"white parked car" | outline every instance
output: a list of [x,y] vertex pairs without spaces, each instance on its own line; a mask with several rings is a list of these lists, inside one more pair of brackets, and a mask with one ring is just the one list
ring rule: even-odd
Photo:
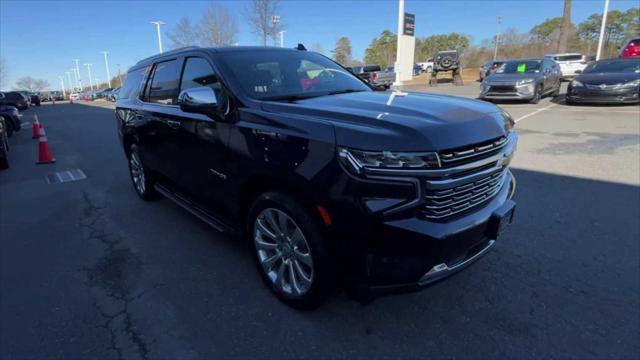
[[573,78],[579,74],[575,73],[578,71],[582,72],[586,67],[588,63],[585,56],[579,53],[561,53],[557,54],[548,54],[544,56],[553,60],[560,66],[563,80],[568,80]]
[[69,99],[75,101],[80,99],[80,97],[79,93],[71,93],[69,98],[71,98]]
[[422,72],[428,72],[428,73],[432,72],[434,64],[433,59],[434,58],[428,58],[426,62],[418,63],[416,64],[418,65],[422,68]]

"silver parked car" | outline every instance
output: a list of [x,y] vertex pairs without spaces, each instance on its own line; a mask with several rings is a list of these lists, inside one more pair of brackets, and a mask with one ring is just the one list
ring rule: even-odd
[[557,96],[560,90],[562,73],[557,63],[549,58],[533,58],[529,59],[510,60],[501,65],[496,71],[488,76],[482,81],[480,98],[491,101],[496,100],[526,100],[532,103],[538,103],[543,96],[548,95]]

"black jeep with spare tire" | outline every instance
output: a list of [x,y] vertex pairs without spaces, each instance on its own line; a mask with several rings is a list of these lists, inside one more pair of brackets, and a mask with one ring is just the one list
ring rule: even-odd
[[460,64],[460,58],[457,50],[439,51],[434,58],[434,62],[433,69],[430,75],[429,81],[429,85],[433,86],[437,86],[437,74],[440,72],[451,72],[454,85],[463,85],[461,74],[462,68]]

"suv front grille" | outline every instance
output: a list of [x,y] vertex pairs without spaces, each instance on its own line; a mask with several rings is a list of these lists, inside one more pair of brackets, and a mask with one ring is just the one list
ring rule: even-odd
[[489,87],[489,92],[496,93],[512,93],[517,92],[515,86],[501,85],[493,85]]
[[508,139],[504,136],[482,143],[476,144],[471,146],[444,151],[438,154],[443,167],[447,167],[465,162],[474,161],[491,155],[495,152],[503,147],[508,143]]
[[506,172],[506,168],[501,168],[483,177],[449,187],[435,190],[429,189],[429,181],[427,181],[426,200],[422,210],[425,217],[433,219],[440,219],[460,213],[484,203],[491,199],[501,190],[504,180]]

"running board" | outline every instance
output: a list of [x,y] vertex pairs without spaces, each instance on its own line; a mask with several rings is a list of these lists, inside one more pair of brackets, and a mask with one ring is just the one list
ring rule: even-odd
[[154,186],[155,190],[178,205],[197,217],[215,229],[221,232],[232,232],[233,228],[215,217],[205,210],[200,207],[192,201],[160,184],[155,184]]

